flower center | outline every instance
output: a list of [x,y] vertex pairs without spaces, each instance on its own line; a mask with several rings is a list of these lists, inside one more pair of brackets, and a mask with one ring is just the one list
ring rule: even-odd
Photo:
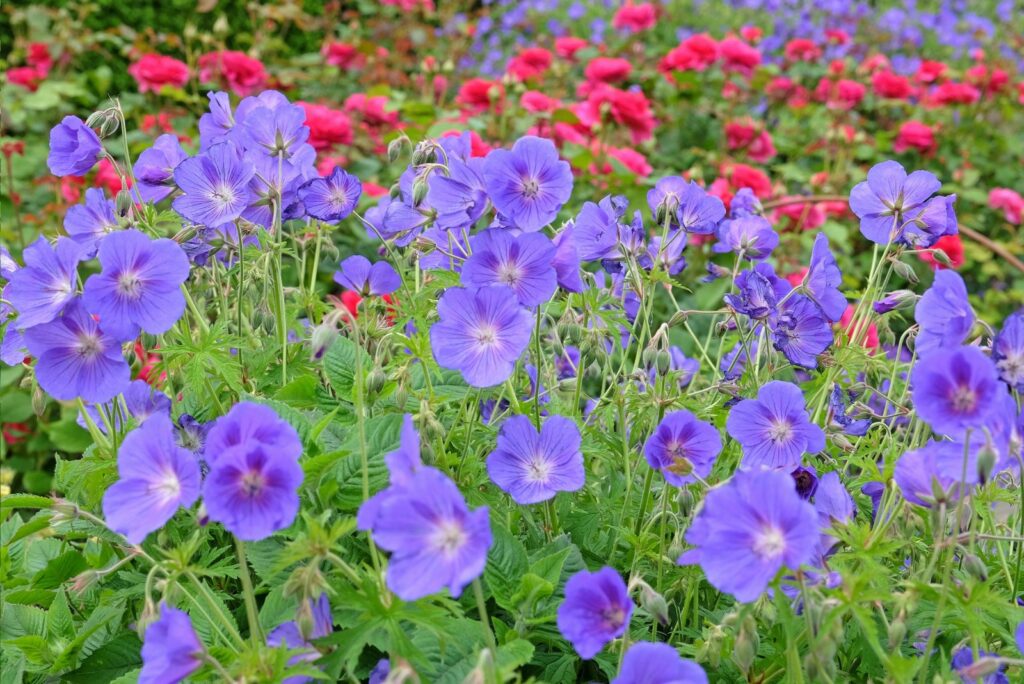
[[524,196],[529,199],[533,199],[540,193],[540,183],[536,178],[528,177],[522,178],[522,186],[521,191]]
[[438,524],[433,536],[433,546],[442,553],[448,556],[454,556],[463,547],[467,540],[467,536],[461,525],[454,521],[446,520]]
[[782,554],[785,549],[785,538],[779,529],[770,525],[765,525],[760,532],[755,538],[753,548],[754,552],[765,560],[770,560],[775,558]]
[[181,485],[176,473],[171,470],[166,470],[161,479],[152,484],[149,488],[149,491],[157,496],[165,502],[176,499],[180,495]]
[[793,429],[790,423],[784,420],[778,420],[773,422],[768,431],[769,438],[776,444],[780,444],[788,440],[793,435]]
[[329,201],[332,206],[337,209],[341,209],[347,207],[348,203],[348,196],[343,188],[335,188],[330,191],[329,196]]
[[50,289],[52,293],[51,298],[52,303],[58,303],[64,301],[72,291],[72,283],[67,280],[62,278],[54,281]]
[[240,484],[243,493],[250,498],[255,498],[262,490],[266,484],[265,479],[260,471],[252,470],[242,476]]
[[103,350],[103,346],[99,336],[94,334],[81,333],[78,338],[77,351],[80,356],[89,359],[96,358]]
[[550,476],[551,470],[551,464],[540,456],[536,454],[532,461],[528,464],[527,471],[527,480],[540,483],[547,482]]
[[138,275],[133,272],[127,271],[120,274],[117,281],[117,290],[119,294],[134,299],[138,298],[141,293],[141,288],[142,282]]
[[216,201],[225,206],[229,206],[235,202],[236,198],[234,190],[228,185],[224,184],[217,187],[211,195],[211,199]]
[[957,412],[964,413],[972,412],[975,408],[977,403],[977,397],[975,392],[970,387],[964,386],[959,386],[954,390],[951,399],[954,408]]
[[601,611],[601,617],[609,629],[616,629],[622,625],[625,619],[625,614],[620,606],[610,606]]
[[511,286],[513,286],[518,283],[521,278],[521,272],[517,265],[513,262],[508,262],[500,265],[498,269],[498,280],[502,283]]
[[1009,384],[1013,385],[1021,383],[1024,379],[1024,354],[1008,355],[996,364],[1002,376]]
[[493,346],[497,339],[497,330],[491,325],[484,324],[477,327],[474,336],[481,345],[488,346]]

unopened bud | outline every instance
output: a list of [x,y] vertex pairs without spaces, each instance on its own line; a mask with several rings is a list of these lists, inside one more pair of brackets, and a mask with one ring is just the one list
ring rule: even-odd
[[913,308],[919,298],[917,294],[909,290],[902,289],[890,292],[881,299],[873,304],[874,311],[879,315],[895,310],[907,310]]
[[42,389],[37,385],[34,385],[31,397],[31,403],[34,414],[38,417],[42,417],[45,411],[47,401],[46,396]]
[[677,494],[677,503],[681,515],[687,516],[691,513],[696,502],[696,500],[692,492],[689,487],[682,487]]
[[399,183],[395,183],[390,187],[389,192],[389,196],[393,199],[400,199],[402,192],[401,187]]
[[985,582],[988,577],[988,569],[982,560],[976,555],[972,553],[968,553],[963,556],[963,567],[970,575],[981,582]]
[[671,328],[684,324],[688,318],[688,311],[677,311],[671,316],[667,325]]
[[376,394],[380,392],[387,380],[387,376],[381,368],[375,366],[367,376],[367,388],[370,393]]
[[640,599],[641,606],[664,626],[668,626],[669,622],[668,606],[666,601],[663,596],[645,583],[641,588]]
[[932,251],[932,257],[939,263],[944,266],[951,267],[953,263],[947,253],[943,249],[939,248],[934,248]]
[[387,154],[389,162],[395,162],[401,157],[405,150],[408,139],[404,136],[401,136],[390,142],[387,149]]
[[419,206],[424,201],[429,190],[429,185],[425,177],[421,177],[413,183],[413,206]]
[[71,591],[77,594],[83,593],[99,581],[101,574],[96,570],[92,569],[84,572],[78,575],[72,580]]
[[130,191],[126,189],[122,189],[116,194],[115,201],[117,215],[123,218],[129,216],[134,206]]
[[657,354],[657,350],[651,347],[649,347],[644,349],[641,356],[643,364],[646,368],[652,366],[655,362]]
[[433,144],[426,142],[421,142],[414,148],[411,161],[413,166],[418,166],[435,161],[436,155]]
[[733,655],[734,661],[739,669],[745,673],[749,671],[753,664],[756,657],[759,646],[759,638],[757,633],[756,624],[752,618],[748,616],[744,621],[736,638]]
[[657,353],[655,361],[655,364],[658,374],[665,375],[671,368],[671,364],[672,360],[669,352],[662,350]]
[[977,470],[980,483],[984,484],[989,481],[995,469],[996,463],[998,459],[998,454],[991,443],[987,443],[979,449],[977,457]]
[[919,283],[919,279],[911,266],[899,260],[892,260],[892,264],[893,270],[897,275],[913,284]]
[[310,342],[311,348],[311,361],[315,361],[321,359],[337,338],[339,333],[335,326],[326,323],[322,323],[313,329]]
[[888,645],[890,649],[894,651],[898,650],[900,646],[903,642],[906,636],[907,628],[905,621],[900,619],[895,619],[890,625],[888,631]]

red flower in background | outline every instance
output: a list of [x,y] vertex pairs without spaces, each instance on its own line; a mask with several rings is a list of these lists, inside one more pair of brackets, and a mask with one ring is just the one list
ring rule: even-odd
[[[848,338],[852,340],[857,331],[863,330],[863,320],[855,326],[852,321],[855,308],[851,303],[848,307],[839,321],[839,325],[845,332]],[[876,324],[871,324],[867,327],[866,334],[862,333],[863,337],[862,346],[867,349],[872,350],[878,349],[879,341]]]
[[730,36],[722,40],[718,45],[718,50],[723,61],[723,69],[727,72],[736,72],[748,77],[761,62],[761,55],[760,51],[736,37]]
[[33,42],[28,47],[26,59],[26,63],[32,67],[47,75],[53,67],[54,61],[47,44],[39,42]]
[[785,45],[784,52],[786,59],[791,62],[813,62],[820,58],[822,54],[821,48],[812,40],[804,38],[796,38],[791,40]]
[[506,72],[521,82],[541,77],[549,69],[553,61],[553,57],[550,51],[539,47],[529,47],[524,49],[508,63]]
[[753,121],[749,120],[728,122],[725,126],[725,132],[729,151],[745,151],[748,157],[755,162],[763,163],[775,156],[776,152],[770,134],[756,126]]
[[538,91],[531,90],[523,93],[520,99],[520,104],[525,110],[536,113],[543,112],[552,112],[561,106],[561,102]]
[[989,191],[988,201],[990,208],[997,210],[1002,210],[1006,221],[1015,225],[1020,225],[1024,216],[1024,198],[1014,190],[1006,188],[995,188]]
[[589,62],[585,69],[584,74],[588,81],[595,82],[612,83],[624,80],[629,76],[632,70],[632,65],[628,60],[620,58],[598,57]]
[[[819,203],[809,203],[801,202],[781,205],[772,213],[772,221],[782,230],[810,230],[818,228],[825,222],[826,214],[824,207]],[[782,199],[796,199],[790,197],[786,197]]]
[[494,108],[496,112],[501,110],[505,95],[504,88],[500,82],[479,78],[471,78],[463,83],[456,97],[456,102],[466,111],[470,113],[481,113]]
[[137,82],[140,92],[158,92],[165,86],[180,88],[184,87],[190,78],[190,72],[188,66],[183,62],[172,57],[155,54],[147,54],[129,66],[127,71]]
[[266,86],[268,82],[268,76],[262,62],[239,51],[224,50],[203,54],[198,60],[200,81],[205,83],[214,82],[223,84],[234,93],[242,97],[250,95]]
[[931,252],[918,252],[919,258],[927,263],[934,269],[938,270],[950,268],[956,269],[963,265],[964,261],[964,251],[962,242],[959,235],[945,235],[938,240],[932,247],[934,249],[941,249],[949,258],[950,265],[947,265],[937,260]]
[[717,59],[719,55],[719,45],[713,38],[705,33],[690,36],[681,42],[679,46],[671,50],[661,61],[658,68],[671,81],[673,71],[703,71],[710,67]]
[[308,142],[319,153],[338,145],[346,145],[351,144],[353,137],[352,123],[348,115],[343,111],[333,109],[325,105],[297,101],[295,104],[303,108],[306,114],[306,124],[310,130]]
[[559,57],[570,60],[574,58],[577,52],[585,48],[588,44],[586,40],[579,38],[578,37],[560,37],[555,39],[555,50]]
[[723,168],[722,175],[727,179],[732,193],[744,187],[750,188],[758,198],[764,199],[770,197],[773,191],[770,179],[763,171],[748,165],[740,163],[734,163]]
[[840,79],[834,82],[824,78],[820,81],[815,91],[815,98],[825,103],[829,109],[849,110],[857,106],[863,98],[866,92],[865,86],[849,79]]
[[988,94],[997,94],[1005,91],[1009,85],[1009,75],[1006,71],[997,68],[989,69],[985,64],[977,64],[966,71],[966,77],[967,81],[981,88]]
[[592,128],[602,122],[602,113],[606,107],[611,118],[617,123],[631,130],[634,144],[651,138],[656,123],[648,100],[642,91],[622,90],[606,84],[596,84],[586,101],[577,108],[577,113],[582,123]]
[[934,153],[936,149],[935,130],[926,124],[916,120],[912,120],[901,124],[893,149],[897,152],[903,152],[909,149],[914,149],[926,156]]
[[875,94],[881,97],[892,99],[907,99],[913,92],[913,87],[908,78],[896,74],[887,70],[881,70],[875,72],[872,77],[872,86]]
[[914,78],[918,83],[925,84],[929,84],[939,82],[945,75],[948,68],[946,64],[942,62],[923,60],[920,64]]
[[632,0],[628,0],[619,9],[613,17],[613,26],[617,29],[638,32],[651,28],[657,23],[657,8],[651,3],[634,4]]
[[938,106],[954,104],[973,104],[979,100],[981,93],[976,87],[967,83],[946,82],[940,85],[933,91],[928,99],[928,103],[933,106]]
[[47,74],[41,72],[36,68],[29,66],[9,68],[5,73],[8,82],[24,88],[34,93],[45,79]]
[[[110,196],[116,195],[123,187],[122,180],[114,166],[109,159],[103,157],[98,164],[97,168],[93,181],[93,186],[104,188]],[[131,182],[130,179],[126,179],[130,187]]]
[[344,69],[357,67],[363,65],[364,59],[355,46],[349,43],[337,41],[328,41],[321,47],[321,53],[326,64]]

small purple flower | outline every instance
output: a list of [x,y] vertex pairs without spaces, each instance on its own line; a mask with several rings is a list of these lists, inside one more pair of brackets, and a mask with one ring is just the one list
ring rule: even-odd
[[561,354],[555,356],[554,365],[559,380],[563,380],[569,378],[574,378],[580,371],[580,365],[581,357],[579,348],[571,345],[567,345]]
[[249,184],[255,172],[254,166],[244,161],[239,149],[232,143],[224,142],[212,146],[200,155],[181,161],[174,170],[174,181],[185,195],[174,198],[172,206],[177,212],[190,221],[212,228],[216,228],[238,219],[253,199]]
[[889,160],[876,165],[869,170],[866,181],[860,183],[851,190],[849,202],[850,208],[861,219],[860,232],[870,241],[883,245],[900,240],[904,222],[940,188],[941,184],[934,174],[926,171],[915,171],[908,176],[904,168],[898,162]]
[[488,200],[483,173],[484,160],[479,158],[471,158],[465,161],[455,156],[448,156],[447,175],[437,171],[431,173],[428,179],[428,193],[426,199],[427,204],[437,210],[436,225],[444,230],[462,230],[471,228],[487,209]]
[[723,298],[724,302],[738,313],[742,314],[756,321],[769,321],[777,315],[778,305],[778,298],[777,291],[772,282],[766,275],[756,270],[747,270],[739,274],[736,279],[737,293],[726,294]]
[[60,123],[51,129],[47,164],[52,174],[59,177],[68,176],[82,176],[89,172],[104,152],[102,144],[95,132],[76,116],[66,116]]
[[851,418],[847,407],[847,394],[836,382],[829,396],[829,406],[831,410],[831,417],[833,422],[842,428],[845,433],[854,436],[863,436],[871,426],[871,420],[866,418],[858,420]]
[[138,677],[139,684],[176,684],[185,679],[203,665],[204,648],[193,628],[189,616],[184,612],[161,602],[159,619],[147,627],[141,651],[143,665]]
[[730,218],[737,218],[750,215],[759,215],[763,213],[763,209],[759,199],[754,193],[751,188],[744,187],[739,189],[732,199],[730,206]]
[[873,303],[873,309],[877,314],[882,315],[897,309],[905,308],[915,304],[920,297],[910,290],[896,290],[887,294],[881,299]]
[[256,169],[249,183],[252,200],[242,213],[242,218],[270,230],[279,210],[282,221],[300,217],[303,213],[303,208],[298,199],[298,189],[306,180],[301,167],[293,160],[281,160],[266,156],[258,152],[246,152],[244,159],[246,164],[250,164]]
[[457,287],[446,290],[439,300],[437,306],[440,320],[430,328],[431,347],[435,359],[441,367],[461,371],[466,382],[475,387],[489,387],[502,383],[512,375],[516,362],[529,343],[533,326],[531,313],[519,304],[513,290],[504,286],[491,286],[475,290]]
[[13,325],[20,330],[53,321],[76,295],[77,279],[77,266],[84,256],[80,245],[68,238],[59,238],[54,247],[44,237],[40,237],[24,251],[25,266],[11,273],[8,284],[3,290],[3,298],[9,300],[18,315]]
[[66,401],[78,398],[95,403],[106,402],[126,389],[130,380],[130,369],[122,354],[119,342],[102,331],[94,318],[87,313],[79,297],[67,303],[62,315],[50,322],[29,328],[23,334],[28,351],[37,359],[35,370],[36,379],[44,390],[56,399]]
[[770,381],[760,388],[756,399],[744,399],[731,409],[726,423],[727,431],[743,448],[743,467],[765,466],[770,468],[791,470],[800,464],[803,453],[817,453],[825,448],[825,436],[821,428],[811,422],[804,404],[803,394],[798,386],[782,381]]
[[293,427],[283,419],[270,407],[252,402],[238,402],[226,415],[219,418],[209,430],[206,437],[205,458],[212,465],[218,460],[221,454],[231,448],[253,441],[263,445],[269,450],[288,458],[297,461],[302,454],[302,444]]
[[1020,310],[1007,317],[1001,329],[992,341],[992,359],[995,363],[1001,379],[1011,388],[1024,394],[1024,310]]
[[701,666],[692,661],[682,658],[674,648],[665,643],[637,642],[631,646],[625,655],[619,673],[611,684],[707,684],[708,678]]
[[854,517],[855,507],[853,500],[840,479],[838,473],[833,471],[825,474],[820,479],[814,495],[814,506],[822,533],[820,543],[820,552],[824,557],[840,541],[826,531],[836,524],[846,524]]
[[629,202],[625,197],[608,195],[597,204],[586,201],[573,223],[573,238],[580,261],[593,261],[617,256],[621,221]]
[[767,220],[760,216],[749,215],[722,222],[718,227],[717,233],[718,241],[712,248],[717,253],[737,252],[743,258],[750,260],[759,260],[767,258],[779,243],[780,237]]
[[405,489],[412,480],[416,471],[423,467],[420,452],[420,438],[410,414],[404,414],[400,436],[399,448],[384,455],[384,460],[389,470],[389,486],[364,501],[357,512],[357,528],[363,532],[373,529],[383,502],[390,497],[402,496]]
[[625,583],[616,570],[610,567],[605,567],[593,573],[583,570],[572,576],[565,585],[565,597],[557,612],[557,624],[560,632],[572,645],[581,658],[590,659],[597,655],[607,643],[623,635],[627,630],[634,606]]
[[1015,633],[1015,637],[1016,645],[1019,651],[1024,655],[1024,620],[1018,624]]
[[814,495],[817,489],[818,483],[817,472],[813,466],[797,466],[790,474],[794,481],[798,495],[803,499],[809,501]]
[[964,472],[965,447],[961,444],[949,441],[932,441],[919,449],[905,453],[897,461],[894,470],[893,477],[905,499],[912,504],[930,507],[937,502],[936,497],[940,497],[948,503],[959,499],[961,492],[965,493],[977,482],[976,451],[971,451],[967,453],[966,481],[962,482],[961,477]]
[[827,236],[823,233],[819,233],[816,237],[813,246],[810,264],[805,284],[811,296],[829,319],[834,322],[839,321],[847,307],[846,297],[840,292],[839,287],[842,282],[842,274],[830,249]]
[[698,420],[692,413],[686,410],[678,410],[666,414],[645,443],[644,453],[650,467],[660,470],[668,483],[679,486],[696,481],[695,475],[703,479],[708,477],[715,461],[722,449],[722,441],[716,428],[709,423]]
[[357,177],[346,172],[339,167],[335,167],[328,176],[315,178],[304,184],[298,191],[298,197],[302,202],[308,215],[314,218],[330,223],[337,223],[350,215],[357,205],[362,194],[362,185]]
[[200,135],[200,150],[205,151],[215,144],[227,140],[235,129],[236,123],[235,117],[230,104],[230,96],[224,92],[208,92],[207,95],[210,101],[209,111],[201,116],[198,123],[198,127]]
[[740,470],[725,484],[710,490],[707,494],[702,508],[686,533],[685,540],[696,547],[682,555],[678,562],[682,565],[699,564],[712,586],[744,603],[755,601],[766,589],[782,568],[796,569],[812,559],[819,543],[818,517],[813,507],[797,494],[793,480],[787,472],[762,470],[754,471]]
[[941,237],[948,235],[954,235],[959,232],[958,221],[953,206],[956,200],[956,195],[934,197],[923,205],[906,214],[907,221],[899,240],[903,244],[919,249],[931,248]]
[[347,258],[340,263],[340,270],[334,274],[334,281],[346,289],[352,290],[364,296],[379,296],[395,292],[401,285],[401,278],[389,262],[381,261],[372,264],[367,258],[360,255],[354,255]]
[[558,285],[565,290],[571,292],[582,292],[587,288],[580,273],[581,261],[575,239],[575,227],[570,223],[554,237],[555,252],[551,265],[555,268]]
[[[288,664],[295,665],[305,662],[315,662],[321,655],[310,642],[330,635],[333,630],[333,621],[328,596],[324,592],[316,601],[308,600],[303,609],[310,619],[311,627],[308,633],[304,634],[299,621],[289,621],[279,625],[267,634],[267,645],[273,648],[283,646],[289,649],[304,651],[289,659]],[[314,681],[312,678],[304,676],[294,676],[283,679],[282,684],[303,684]]]
[[390,660],[384,658],[379,660],[370,673],[369,677],[368,684],[384,684],[391,670]]
[[[121,430],[129,419],[135,419],[139,425],[155,414],[159,414],[169,417],[171,412],[171,401],[167,395],[155,389],[143,380],[132,380],[120,396],[100,406],[90,403],[84,403],[85,412],[102,433],[107,434],[107,427],[100,410],[109,417],[115,430]],[[84,428],[88,426],[85,416],[80,413],[76,420],[77,424]]]
[[149,533],[159,530],[181,507],[189,508],[198,499],[201,479],[198,462],[193,454],[177,444],[173,425],[168,416],[158,413],[127,434],[118,452],[118,481],[109,487],[103,497],[103,514],[111,529],[122,534],[133,544],[141,544]]
[[141,153],[135,163],[134,174],[138,182],[136,188],[141,199],[146,202],[158,203],[171,194],[176,188],[174,177],[174,169],[189,156],[182,149],[176,134],[163,134],[156,139],[151,147]]
[[497,440],[496,448],[487,458],[487,469],[491,479],[518,504],[532,504],[552,499],[559,491],[576,491],[583,487],[585,480],[584,462],[580,448],[581,438],[576,422],[564,417],[552,416],[546,419],[539,433],[527,416],[513,416],[503,421]]
[[1000,657],[996,654],[980,650],[975,654],[970,647],[966,646],[954,652],[949,664],[964,684],[1011,684],[1004,670],[1006,666],[993,660],[982,662],[986,659],[994,659]]
[[828,319],[820,307],[808,297],[798,294],[793,294],[783,304],[780,312],[772,327],[772,335],[773,345],[795,366],[811,369],[817,368],[817,357],[829,348],[834,340],[834,334]]
[[541,233],[526,233],[516,236],[503,229],[489,229],[470,238],[471,256],[464,262],[461,275],[462,283],[468,287],[481,288],[491,285],[503,285],[513,289],[520,304],[526,306],[536,306],[549,301],[558,286],[556,272],[552,263],[555,253],[555,247],[547,236]]
[[435,468],[424,467],[415,471],[402,488],[402,495],[385,497],[381,502],[373,522],[372,535],[376,544],[391,553],[386,576],[388,588],[404,601],[412,601],[438,592],[447,587],[453,597],[458,597],[466,585],[483,573],[492,540],[487,507],[481,507],[470,511],[458,487],[446,476]]
[[64,219],[64,228],[70,238],[82,246],[84,257],[92,257],[96,252],[97,247],[102,238],[117,229],[119,224],[115,211],[115,202],[106,198],[102,189],[92,188],[86,190],[84,203],[69,208]]
[[665,212],[672,217],[670,228],[683,228],[687,233],[707,235],[714,234],[717,225],[725,216],[724,204],[719,198],[708,194],[702,187],[692,180],[688,182],[679,177],[668,177],[660,180],[647,195],[648,203],[655,218],[659,225],[663,224]]
[[170,329],[184,313],[185,302],[181,287],[189,275],[190,264],[187,256],[177,243],[167,238],[153,239],[136,230],[132,229],[111,234],[100,244],[98,256],[102,269],[100,273],[90,276],[84,286],[83,301],[88,311],[98,316],[104,331],[122,342],[137,337],[140,329],[155,336]]
[[562,206],[570,197],[573,185],[573,177],[569,163],[560,159],[553,143],[549,140],[531,136],[525,136],[516,141],[511,151],[502,149],[492,150],[485,159],[484,176],[488,193],[493,204],[499,212],[521,230],[529,232],[537,231],[554,220]]
[[247,150],[257,151],[274,159],[289,160],[300,154],[309,137],[310,129],[305,124],[305,110],[301,107],[286,102],[276,107],[259,106],[245,114],[244,119],[240,121],[239,139]]
[[966,287],[961,276],[955,270],[937,270],[932,284],[919,300],[915,309],[915,319],[920,328],[915,345],[919,355],[923,356],[934,350],[947,349],[961,345],[970,333],[975,321],[975,316],[968,299]]
[[956,437],[961,436],[966,430],[982,428],[986,425],[996,405],[1002,386],[999,381],[995,364],[979,348],[966,346],[940,353],[935,353],[915,365],[911,373],[913,403],[918,415],[938,433]]
[[[742,342],[737,342],[733,348],[723,356],[720,365],[720,369],[725,380],[735,380],[741,377],[745,369],[749,359],[747,349]],[[758,344],[757,340],[751,340],[749,347],[751,355],[756,356],[757,352]]]

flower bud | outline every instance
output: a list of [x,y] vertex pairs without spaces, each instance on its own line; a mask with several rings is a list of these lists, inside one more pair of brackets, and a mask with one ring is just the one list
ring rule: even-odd
[[337,328],[333,325],[322,323],[313,329],[310,342],[311,350],[310,360],[315,361],[321,359],[329,348],[331,347],[339,335]]
[[688,487],[682,487],[677,494],[677,504],[681,515],[688,516],[693,510],[696,500],[690,488]]
[[370,393],[375,394],[380,392],[387,380],[387,376],[381,368],[375,366],[367,376],[367,388]]
[[976,555],[972,553],[966,553],[963,557],[963,567],[970,575],[981,582],[985,582],[988,578],[988,569],[983,561]]
[[671,368],[671,364],[672,360],[669,352],[662,350],[657,353],[655,361],[655,364],[658,374],[663,375],[667,373]]
[[101,576],[98,570],[90,569],[85,571],[73,578],[71,589],[72,592],[80,595],[98,582]]
[[667,325],[671,328],[684,324],[688,318],[688,311],[676,311],[670,318]]
[[919,298],[917,294],[909,290],[902,289],[894,291],[887,294],[880,300],[874,303],[873,307],[876,313],[880,315],[895,310],[908,310],[913,308],[916,304]]
[[657,350],[652,347],[648,347],[643,350],[641,357],[642,362],[645,367],[649,367],[653,365],[655,361],[657,354]]
[[387,148],[387,155],[389,162],[395,162],[401,157],[405,150],[408,139],[404,136],[400,136],[390,142]]
[[998,454],[995,448],[990,442],[986,442],[986,444],[979,449],[977,456],[977,470],[980,483],[983,485],[989,481],[995,469],[996,463],[998,459]]
[[421,177],[414,182],[413,187],[413,206],[419,206],[424,201],[429,190],[429,186],[425,177]]
[[756,624],[752,617],[748,616],[743,622],[735,641],[733,659],[739,669],[745,673],[749,671],[753,664],[756,657],[759,644],[759,638],[757,633]]
[[949,267],[953,266],[953,263],[947,253],[942,248],[935,248],[931,250],[932,252],[932,257],[940,264]]
[[129,216],[134,206],[130,191],[126,189],[122,189],[116,194],[115,201],[117,215],[123,218]]
[[902,278],[913,284],[917,284],[919,280],[911,266],[899,260],[895,259],[891,260],[893,271]]
[[897,618],[890,625],[888,631],[888,645],[890,649],[894,651],[898,650],[906,637],[907,627],[904,620]]
[[435,162],[436,156],[433,142],[425,141],[416,145],[413,151],[411,161],[413,166],[419,166],[425,164]]
[[641,589],[640,598],[640,602],[641,606],[664,626],[669,626],[669,616],[667,603],[663,596],[648,585],[644,584]]
[[46,396],[42,389],[37,385],[34,385],[31,397],[31,403],[34,414],[38,417],[42,417],[45,411],[47,401]]

